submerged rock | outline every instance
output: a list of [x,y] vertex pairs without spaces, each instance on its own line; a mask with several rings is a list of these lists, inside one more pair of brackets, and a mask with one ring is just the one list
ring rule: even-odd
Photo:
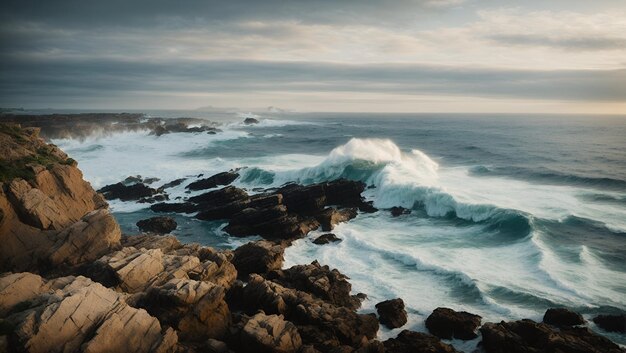
[[313,240],[313,243],[319,245],[323,245],[328,244],[332,242],[341,242],[342,240],[332,233],[325,233]]
[[402,215],[410,214],[411,212],[412,211],[403,207],[395,206],[390,209],[390,210],[392,217],[398,217]]
[[581,325],[585,323],[584,318],[579,314],[570,310],[563,308],[551,308],[546,311],[543,318],[543,322],[552,325],[559,327]]
[[167,217],[162,216],[158,217],[154,217],[138,221],[136,224],[142,231],[148,232],[152,232],[160,234],[165,234],[169,233],[177,228],[177,222],[171,217]]
[[600,315],[593,318],[594,323],[599,327],[607,331],[611,332],[615,332],[626,333],[626,314],[619,315]]
[[249,117],[244,119],[243,123],[246,125],[258,124],[259,122],[260,121],[256,119],[251,117]]
[[403,300],[401,298],[397,298],[381,302],[375,305],[379,316],[380,323],[386,326],[391,329],[398,328],[406,324],[407,320],[407,314]]
[[476,330],[481,324],[481,318],[480,316],[465,312],[457,312],[448,308],[441,308],[441,307],[434,310],[432,314],[427,318],[425,324],[429,331],[436,336],[446,339],[450,339],[455,338],[465,340],[473,339],[477,337]]

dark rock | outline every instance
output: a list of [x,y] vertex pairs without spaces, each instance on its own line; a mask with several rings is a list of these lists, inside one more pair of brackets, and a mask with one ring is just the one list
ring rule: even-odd
[[390,353],[453,353],[457,352],[452,346],[444,343],[437,337],[429,334],[415,332],[407,330],[403,330],[396,338],[391,338],[383,342],[385,348],[385,352]]
[[594,333],[587,328],[567,327],[556,329],[544,323],[537,323],[528,319],[513,322],[485,323],[480,329],[483,339],[483,347],[487,353],[545,353],[554,352],[607,353],[624,353],[619,347],[608,339]]
[[359,210],[360,211],[366,213],[374,213],[378,211],[378,209],[373,206],[373,201],[367,201],[369,202],[364,202],[360,205],[358,206]]
[[177,228],[177,223],[172,217],[166,217],[161,216],[157,217],[153,217],[148,219],[141,220],[135,224],[143,231],[152,232],[161,234],[165,234],[169,233]]
[[626,333],[626,314],[622,314],[620,315],[602,315],[596,316],[593,320],[596,325],[601,328],[607,331],[611,332],[615,332]]
[[234,255],[231,261],[237,270],[239,279],[247,279],[248,275],[252,273],[264,274],[270,271],[280,269],[284,260],[283,256],[285,247],[284,245],[262,240],[264,241],[250,242],[234,250]]
[[159,186],[159,190],[163,190],[177,186],[183,183],[186,179],[187,178],[179,178],[165,184],[160,187]]
[[407,314],[403,300],[401,298],[397,298],[381,302],[375,305],[379,316],[380,323],[386,326],[391,329],[398,328],[406,324],[407,320]]
[[457,312],[448,308],[441,308],[441,307],[434,310],[432,314],[427,318],[425,324],[429,331],[436,336],[446,339],[450,339],[455,338],[465,340],[473,339],[477,337],[476,330],[481,324],[481,318],[480,316],[465,312]]
[[351,295],[351,284],[347,281],[348,277],[342,274],[336,269],[331,269],[326,265],[322,266],[317,261],[313,261],[310,265],[297,265],[281,271],[276,271],[268,275],[268,278],[288,288],[292,288],[310,293],[323,300],[338,306],[343,306],[352,309],[358,309],[361,305],[361,300],[356,296]]
[[194,203],[201,204],[205,207],[215,207],[220,206],[236,201],[240,201],[248,199],[248,194],[244,190],[237,188],[233,186],[228,186],[221,189],[208,192],[197,196],[191,197],[187,200]]
[[208,178],[203,179],[190,183],[186,188],[190,190],[201,190],[213,188],[217,187],[219,185],[228,185],[238,178],[240,174],[233,172],[223,172],[214,175]]
[[393,206],[390,210],[392,216],[394,217],[398,217],[402,215],[410,214],[411,212],[412,211],[403,207]]
[[142,176],[140,175],[136,175],[138,176],[129,176],[121,183],[124,183],[126,185],[130,185],[138,183],[142,183]]
[[211,205],[203,204],[200,212],[195,217],[202,220],[208,220],[227,219],[247,208],[255,208],[262,209],[280,205],[282,202],[282,195],[278,194],[260,194],[245,198],[239,199],[232,202],[220,205]]
[[248,117],[242,122],[247,125],[258,124],[259,122],[260,121],[256,119],[251,117]]
[[336,205],[344,207],[360,207],[364,202],[361,194],[365,189],[365,182],[342,179],[338,179],[325,184],[325,189],[327,197],[327,201],[328,205]]
[[109,200],[119,199],[125,201],[138,200],[145,197],[149,197],[157,193],[156,190],[145,185],[140,183],[138,184],[126,185],[122,182],[106,186],[97,191],[103,194],[106,199]]
[[313,241],[314,244],[321,245],[328,244],[331,242],[341,242],[342,240],[332,233],[327,233],[318,237],[314,240]]
[[543,320],[544,323],[552,325],[559,327],[568,326],[581,325],[585,323],[584,318],[579,314],[570,310],[563,308],[549,308],[544,315]]
[[151,205],[150,208],[153,212],[158,212],[167,213],[171,212],[180,213],[190,213],[197,212],[199,208],[198,205],[187,202],[182,203],[160,203]]
[[288,213],[284,204],[272,207],[266,208],[246,208],[239,213],[232,217],[229,223],[224,229],[228,233],[235,236],[242,236],[259,235],[267,239],[291,239],[301,237],[305,235],[310,231],[318,228],[319,224],[316,220],[297,216]]
[[158,195],[153,195],[155,196],[141,198],[141,199],[136,202],[141,203],[148,203],[153,204],[157,202],[161,202],[169,200],[169,199],[168,195],[164,194],[156,194]]
[[331,231],[337,223],[345,222],[356,217],[357,215],[357,208],[350,208],[338,210],[331,207],[324,210],[315,216],[320,224],[323,231]]
[[309,214],[309,215],[321,212],[327,203],[324,184],[316,184],[305,186],[294,184],[289,184],[281,188],[277,192],[283,195],[283,202],[288,208],[290,212],[301,214]]

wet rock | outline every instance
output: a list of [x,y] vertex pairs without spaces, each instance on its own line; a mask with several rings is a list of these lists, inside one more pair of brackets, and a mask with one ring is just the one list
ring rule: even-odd
[[102,193],[107,200],[112,200],[119,199],[122,201],[135,201],[140,199],[149,197],[157,193],[157,190],[140,183],[130,185],[126,185],[122,182],[106,186],[97,191],[100,193]]
[[294,289],[284,287],[272,281],[268,281],[257,275],[251,274],[247,285],[244,289],[244,306],[251,310],[261,309],[268,314],[281,314],[296,325],[305,344],[312,344],[318,349],[325,351],[341,345],[349,345],[355,347],[359,347],[376,336],[379,326],[375,316],[358,314],[352,309],[346,307],[333,305],[315,297],[308,293]]
[[401,298],[397,298],[381,302],[375,305],[379,316],[380,323],[386,326],[391,329],[398,328],[406,324],[407,320],[407,314],[403,300]]
[[190,190],[202,190],[207,189],[214,188],[220,185],[228,185],[230,184],[239,177],[239,174],[231,171],[216,174],[208,178],[203,179],[190,183],[186,188]]
[[173,218],[169,217],[159,217],[154,217],[147,219],[141,220],[135,224],[139,227],[139,229],[145,232],[152,232],[160,234],[165,234],[169,233],[177,228],[177,222]]
[[546,311],[543,318],[543,322],[552,325],[559,327],[568,326],[581,325],[585,323],[584,318],[579,314],[570,310],[563,308],[551,308]]
[[611,332],[615,332],[626,333],[626,314],[619,315],[600,315],[593,318],[594,323],[599,327],[607,331]]
[[410,214],[411,212],[412,211],[403,207],[395,206],[390,209],[390,210],[392,217],[398,217],[402,215]]
[[204,207],[215,207],[220,206],[236,201],[242,201],[248,199],[248,194],[244,190],[237,188],[233,186],[230,186],[217,190],[212,191],[196,196],[188,198],[188,201],[193,203],[200,204]]
[[283,205],[279,205],[274,207],[264,208],[246,208],[231,218],[230,223],[223,229],[228,233],[235,236],[242,236],[259,235],[267,239],[290,239],[302,237],[312,230],[317,229],[320,225],[315,219],[302,217],[288,213],[287,208]]
[[348,277],[342,274],[336,269],[331,269],[326,265],[322,266],[316,260],[307,265],[296,265],[290,268],[272,273],[268,278],[285,286],[310,293],[327,302],[340,306],[344,306],[351,309],[358,309],[361,304],[361,300],[356,296],[351,295],[351,284],[347,281]]
[[286,321],[282,315],[267,315],[261,312],[250,318],[245,324],[241,333],[241,338],[242,344],[247,350],[257,352],[294,353],[298,351],[302,345],[302,340],[295,325],[288,321]]
[[160,191],[170,188],[172,188],[180,185],[187,179],[185,178],[179,178],[167,183],[166,183],[157,189]]
[[151,205],[150,208],[153,212],[167,213],[171,212],[178,213],[189,213],[198,212],[199,206],[195,204],[188,202],[184,202],[182,203],[159,203]]
[[314,216],[320,224],[323,231],[330,231],[339,223],[349,221],[357,216],[357,208],[350,208],[338,210],[338,209],[330,207],[322,211],[318,214]]
[[332,242],[341,242],[342,240],[332,233],[325,233],[313,240],[313,243],[319,245],[323,245],[328,244]]
[[139,203],[144,203],[155,204],[153,203],[168,201],[170,197],[166,194],[157,194],[150,197],[146,197],[142,198],[137,201]]
[[453,353],[457,352],[452,346],[444,343],[437,337],[429,334],[415,332],[407,330],[403,330],[396,338],[391,338],[383,342],[385,348],[385,352],[390,353]]
[[608,339],[594,333],[587,328],[565,327],[557,329],[543,323],[537,323],[531,320],[521,320],[516,322],[485,323],[480,329],[483,339],[483,347],[487,353],[524,353],[531,352],[541,353],[556,352],[619,353],[623,352],[619,347]]
[[260,121],[256,119],[251,117],[247,117],[249,118],[245,118],[243,122],[245,125],[249,125],[258,124],[259,122]]
[[195,217],[202,220],[210,220],[227,219],[231,218],[246,208],[259,209],[265,209],[276,206],[281,205],[282,201],[282,195],[278,194],[261,194],[243,198],[224,204],[215,205],[203,204],[200,206],[201,210]]
[[237,270],[239,278],[246,279],[250,273],[264,274],[273,270],[279,270],[282,266],[284,259],[283,255],[284,253],[285,245],[263,240],[264,241],[250,242],[236,249],[233,257],[232,262]]
[[473,339],[477,337],[476,330],[481,324],[481,318],[480,316],[465,312],[457,312],[448,308],[441,308],[441,307],[434,310],[432,314],[426,319],[426,326],[431,333],[441,338],[450,339],[455,338],[465,340]]

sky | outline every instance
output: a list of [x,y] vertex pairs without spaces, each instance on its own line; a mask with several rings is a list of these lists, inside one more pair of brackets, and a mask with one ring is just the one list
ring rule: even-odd
[[120,0],[96,1],[88,0],[3,0],[0,4],[0,107],[78,109],[195,109],[208,106],[258,110],[271,106],[286,110],[326,112],[438,112],[626,114],[626,0],[394,0],[232,0],[228,1]]

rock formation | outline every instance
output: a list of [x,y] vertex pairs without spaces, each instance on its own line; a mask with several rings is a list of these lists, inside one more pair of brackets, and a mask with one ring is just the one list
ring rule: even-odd
[[477,337],[476,330],[481,324],[481,317],[476,315],[465,312],[457,312],[448,308],[436,308],[433,312],[426,320],[426,327],[432,334],[441,338],[450,339],[455,338],[465,340],[473,339]]
[[380,323],[392,329],[402,327],[407,321],[407,313],[405,309],[405,305],[403,300],[399,298],[385,301],[379,303],[375,306],[377,310],[379,317]]

